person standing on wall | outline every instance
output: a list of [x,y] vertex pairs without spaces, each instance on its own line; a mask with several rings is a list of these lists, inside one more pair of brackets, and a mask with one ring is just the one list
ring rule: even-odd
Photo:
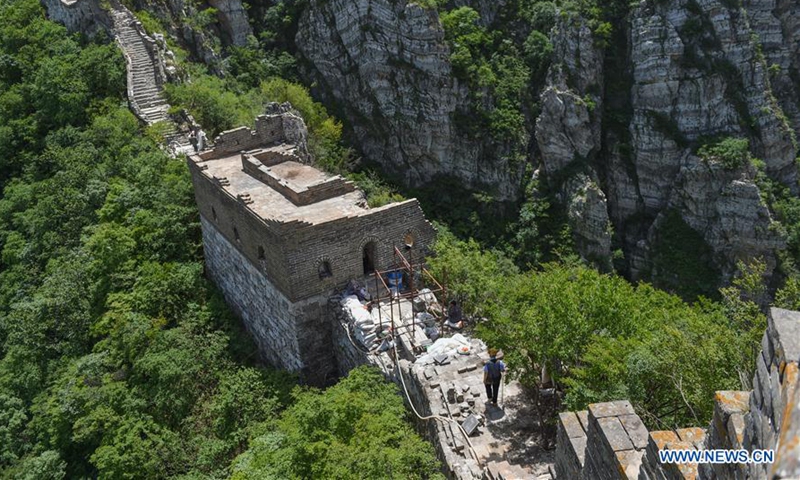
[[502,380],[502,376],[505,371],[505,366],[503,362],[497,359],[497,349],[489,349],[490,359],[485,365],[483,370],[484,380],[487,396],[495,407],[497,403],[500,384]]

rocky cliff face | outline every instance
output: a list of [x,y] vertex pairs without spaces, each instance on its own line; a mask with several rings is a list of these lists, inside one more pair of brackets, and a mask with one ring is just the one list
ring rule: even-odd
[[46,9],[49,19],[64,25],[69,31],[74,32],[79,31],[91,36],[102,30],[110,30],[113,23],[110,16],[107,11],[103,8],[98,0],[42,0],[42,4]]
[[452,75],[448,49],[437,12],[406,1],[378,0],[311,0],[299,23],[296,44],[302,55],[311,64],[311,76],[316,80],[323,94],[340,106],[353,129],[356,144],[367,159],[377,163],[407,185],[418,187],[440,177],[454,177],[466,187],[476,189],[489,188],[498,200],[516,199],[520,183],[520,168],[512,167],[503,154],[504,146],[495,144],[489,139],[471,139],[459,132],[456,117],[467,112],[467,90]]
[[[785,246],[754,183],[755,169],[747,164],[734,168],[698,158],[696,148],[712,138],[726,136],[748,138],[753,154],[764,161],[767,175],[797,192],[797,177],[795,133],[798,129],[795,82],[790,78],[800,32],[795,27],[797,6],[775,8],[775,2],[750,2],[746,11],[716,0],[682,0],[667,2],[645,2],[629,13],[626,36],[627,45],[613,44],[602,50],[579,18],[563,19],[552,34],[557,53],[542,98],[542,113],[537,122],[536,133],[545,173],[563,183],[563,195],[572,198],[576,183],[596,183],[602,192],[577,202],[580,209],[597,212],[590,216],[574,212],[576,201],[568,202],[571,222],[583,254],[595,256],[606,249],[609,228],[603,225],[601,211],[605,211],[627,260],[626,266],[633,279],[653,274],[653,244],[664,224],[663,217],[670,211],[677,211],[684,223],[700,234],[712,251],[715,265],[727,280],[735,271],[736,261],[762,257],[771,271],[776,266],[775,251]],[[630,71],[626,72],[630,107],[620,129],[599,119],[627,113],[614,111],[597,92],[620,94],[619,85],[605,85],[603,59],[608,57],[609,49],[624,52]],[[781,91],[780,98],[773,89],[769,71]]]

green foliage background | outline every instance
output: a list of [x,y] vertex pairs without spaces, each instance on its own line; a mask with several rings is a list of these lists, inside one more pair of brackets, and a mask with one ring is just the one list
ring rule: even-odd
[[542,371],[546,371],[565,395],[563,408],[570,410],[585,409],[589,403],[628,398],[649,427],[659,429],[705,424],[711,419],[714,391],[743,388],[742,380],[750,377],[766,322],[753,298],[763,295],[763,265],[754,266],[735,286],[722,290],[720,303],[701,298],[694,304],[688,304],[678,297],[645,284],[633,285],[617,275],[604,274],[573,260],[542,264],[539,268],[521,272],[500,252],[482,250],[476,242],[459,240],[442,226],[435,247],[436,255],[430,261],[434,274],[447,279],[450,292],[462,300],[466,312],[485,319],[477,328],[477,334],[491,346],[503,349],[513,374],[530,387],[540,386]]
[[[387,478],[435,477],[439,467],[431,449],[406,423],[400,398],[372,372],[356,372],[353,379],[329,392],[294,390],[294,377],[256,365],[256,349],[203,274],[199,224],[187,167],[181,159],[170,159],[128,110],[124,102],[125,70],[121,53],[105,37],[87,41],[46,20],[37,0],[5,0],[0,3],[0,327],[0,478],[18,479],[103,478],[121,479],[224,478],[231,474],[231,461],[262,437],[289,439],[298,453],[291,470],[281,470],[280,477],[302,478],[309,472],[329,472],[339,478],[359,478],[364,468],[378,469]],[[317,152],[339,148],[340,127],[300,87],[275,78],[260,84],[256,93],[275,101],[292,100],[314,131]],[[209,76],[200,76],[195,91],[175,89],[197,113],[221,114],[203,119],[211,123],[233,121],[225,115],[251,108]],[[317,433],[305,446],[295,430],[303,424]],[[354,426],[371,435],[366,439],[344,431],[346,423],[361,418]],[[315,455],[328,439],[337,439],[328,455]],[[376,398],[384,400],[380,408],[369,403]],[[317,423],[327,411],[330,423]],[[257,450],[247,458],[260,458]]]

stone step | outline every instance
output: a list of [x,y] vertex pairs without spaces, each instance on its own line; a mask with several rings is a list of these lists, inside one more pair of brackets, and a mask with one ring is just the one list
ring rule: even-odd
[[133,92],[135,97],[141,98],[160,97],[160,90],[153,88],[146,89],[142,89],[134,88]]
[[490,462],[487,466],[487,475],[490,480],[522,480],[531,478],[531,474],[521,467],[517,465],[512,465],[504,460],[499,462]]
[[143,101],[141,102],[137,101],[135,102],[139,107],[140,109],[150,111],[157,111],[155,110],[165,111],[165,112],[169,110],[169,105],[165,102]]

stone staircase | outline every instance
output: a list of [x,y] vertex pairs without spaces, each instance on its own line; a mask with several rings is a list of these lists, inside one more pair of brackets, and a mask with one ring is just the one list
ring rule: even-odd
[[173,155],[193,153],[193,149],[187,136],[187,132],[179,128],[169,115],[170,106],[164,96],[163,87],[166,80],[163,64],[158,52],[156,41],[146,34],[141,24],[127,8],[113,0],[111,4],[111,13],[115,38],[126,59],[127,69],[127,93],[130,107],[139,118],[148,125],[159,125],[159,131]]

